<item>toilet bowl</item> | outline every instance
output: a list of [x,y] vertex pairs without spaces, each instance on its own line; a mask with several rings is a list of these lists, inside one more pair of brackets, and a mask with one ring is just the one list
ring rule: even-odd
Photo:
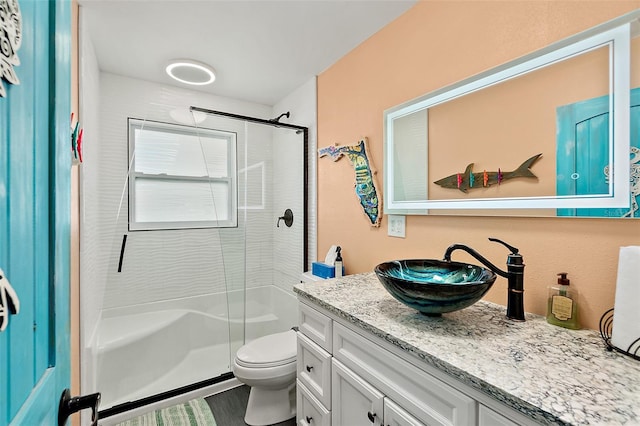
[[257,426],[265,426],[285,421],[295,416],[296,412],[295,392],[296,368],[296,333],[293,329],[285,332],[272,334],[253,340],[239,349],[233,362],[233,373],[239,381],[251,387],[250,393],[244,420],[248,425]]

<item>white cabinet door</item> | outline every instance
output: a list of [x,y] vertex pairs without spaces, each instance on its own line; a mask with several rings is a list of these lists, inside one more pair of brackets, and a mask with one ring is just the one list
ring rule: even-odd
[[384,398],[384,426],[425,426],[425,424],[421,422],[392,401],[388,398]]
[[332,426],[369,426],[373,425],[378,426],[382,425],[383,407],[384,395],[367,383],[338,361],[332,359]]

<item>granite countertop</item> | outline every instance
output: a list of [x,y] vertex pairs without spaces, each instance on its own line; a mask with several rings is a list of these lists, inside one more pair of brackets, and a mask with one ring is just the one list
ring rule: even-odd
[[427,317],[395,300],[382,286],[373,272],[335,279],[299,284],[293,288],[301,299],[306,299],[353,324],[378,336],[468,385],[489,395],[543,424],[625,425],[640,425],[640,362],[622,354],[607,351],[598,332],[591,330],[570,330],[548,324],[543,317],[527,313],[525,323],[506,320],[504,306],[482,301],[462,310],[446,314],[441,317]]

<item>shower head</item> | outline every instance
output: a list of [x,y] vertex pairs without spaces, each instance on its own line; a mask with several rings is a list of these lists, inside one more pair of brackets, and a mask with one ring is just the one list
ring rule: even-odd
[[287,118],[291,117],[290,116],[290,112],[288,111],[285,113],[280,114],[278,117],[277,117],[270,120],[268,121],[275,122],[279,122],[279,121],[284,115]]

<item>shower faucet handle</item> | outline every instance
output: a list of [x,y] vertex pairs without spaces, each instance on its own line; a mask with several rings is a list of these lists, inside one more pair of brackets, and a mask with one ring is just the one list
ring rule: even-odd
[[292,226],[294,217],[291,209],[286,209],[283,216],[279,217],[277,223],[277,227],[280,227],[280,221],[284,219],[284,222],[287,227],[291,227]]

